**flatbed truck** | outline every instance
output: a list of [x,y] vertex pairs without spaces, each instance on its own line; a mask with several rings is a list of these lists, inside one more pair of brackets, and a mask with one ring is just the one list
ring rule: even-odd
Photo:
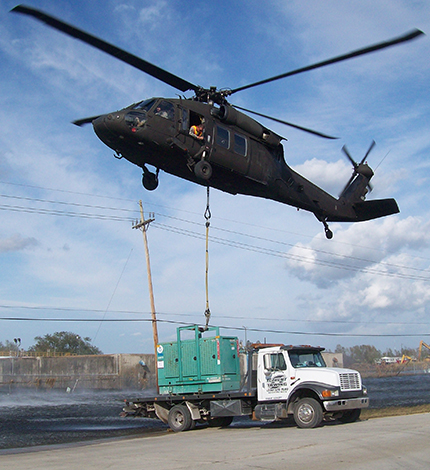
[[[177,341],[158,344],[156,361],[159,394],[126,401],[123,410],[123,416],[136,416],[159,419],[170,426],[173,431],[178,432],[193,429],[198,422],[217,427],[229,426],[235,416],[248,416],[255,420],[268,421],[281,420],[293,416],[296,424],[301,428],[313,428],[319,426],[324,419],[337,419],[344,423],[358,420],[362,409],[368,407],[369,400],[359,372],[349,369],[327,367],[321,353],[324,348],[305,345],[295,346],[258,344],[247,347],[246,361],[242,361],[245,371],[241,374],[239,342],[237,337],[220,336],[218,328],[209,328],[204,335],[198,326],[177,328]],[[192,332],[192,339],[182,339],[185,331]]]

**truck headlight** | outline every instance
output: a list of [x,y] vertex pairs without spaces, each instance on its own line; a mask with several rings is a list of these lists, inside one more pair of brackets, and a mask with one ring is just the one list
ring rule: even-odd
[[323,390],[322,393],[323,398],[339,397],[339,390]]
[[363,395],[367,395],[368,391],[367,393],[367,388],[364,386],[362,387]]

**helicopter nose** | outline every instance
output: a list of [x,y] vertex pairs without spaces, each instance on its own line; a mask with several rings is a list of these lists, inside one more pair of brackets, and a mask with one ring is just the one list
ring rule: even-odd
[[123,116],[118,113],[112,113],[100,116],[93,120],[92,124],[95,132],[99,139],[107,145],[111,147],[117,143],[120,139],[120,127],[123,120]]

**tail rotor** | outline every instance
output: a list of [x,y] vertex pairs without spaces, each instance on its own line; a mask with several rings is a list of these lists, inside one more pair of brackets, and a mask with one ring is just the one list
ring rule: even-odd
[[351,177],[341,193],[340,197],[344,197],[351,191],[348,191],[352,183],[357,176],[360,175],[368,180],[367,185],[368,191],[372,191],[373,188],[369,182],[373,175],[374,174],[371,168],[365,162],[368,156],[376,144],[374,140],[373,140],[369,148],[364,156],[360,162],[358,163],[353,159],[346,146],[342,146],[342,150],[353,166],[353,173]]

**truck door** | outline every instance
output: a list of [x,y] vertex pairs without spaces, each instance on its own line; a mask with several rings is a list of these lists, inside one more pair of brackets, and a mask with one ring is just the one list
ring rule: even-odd
[[283,353],[279,351],[275,352],[266,352],[262,353],[262,357],[259,356],[257,378],[257,389],[259,401],[276,400],[286,399],[288,396],[289,383],[287,365]]

